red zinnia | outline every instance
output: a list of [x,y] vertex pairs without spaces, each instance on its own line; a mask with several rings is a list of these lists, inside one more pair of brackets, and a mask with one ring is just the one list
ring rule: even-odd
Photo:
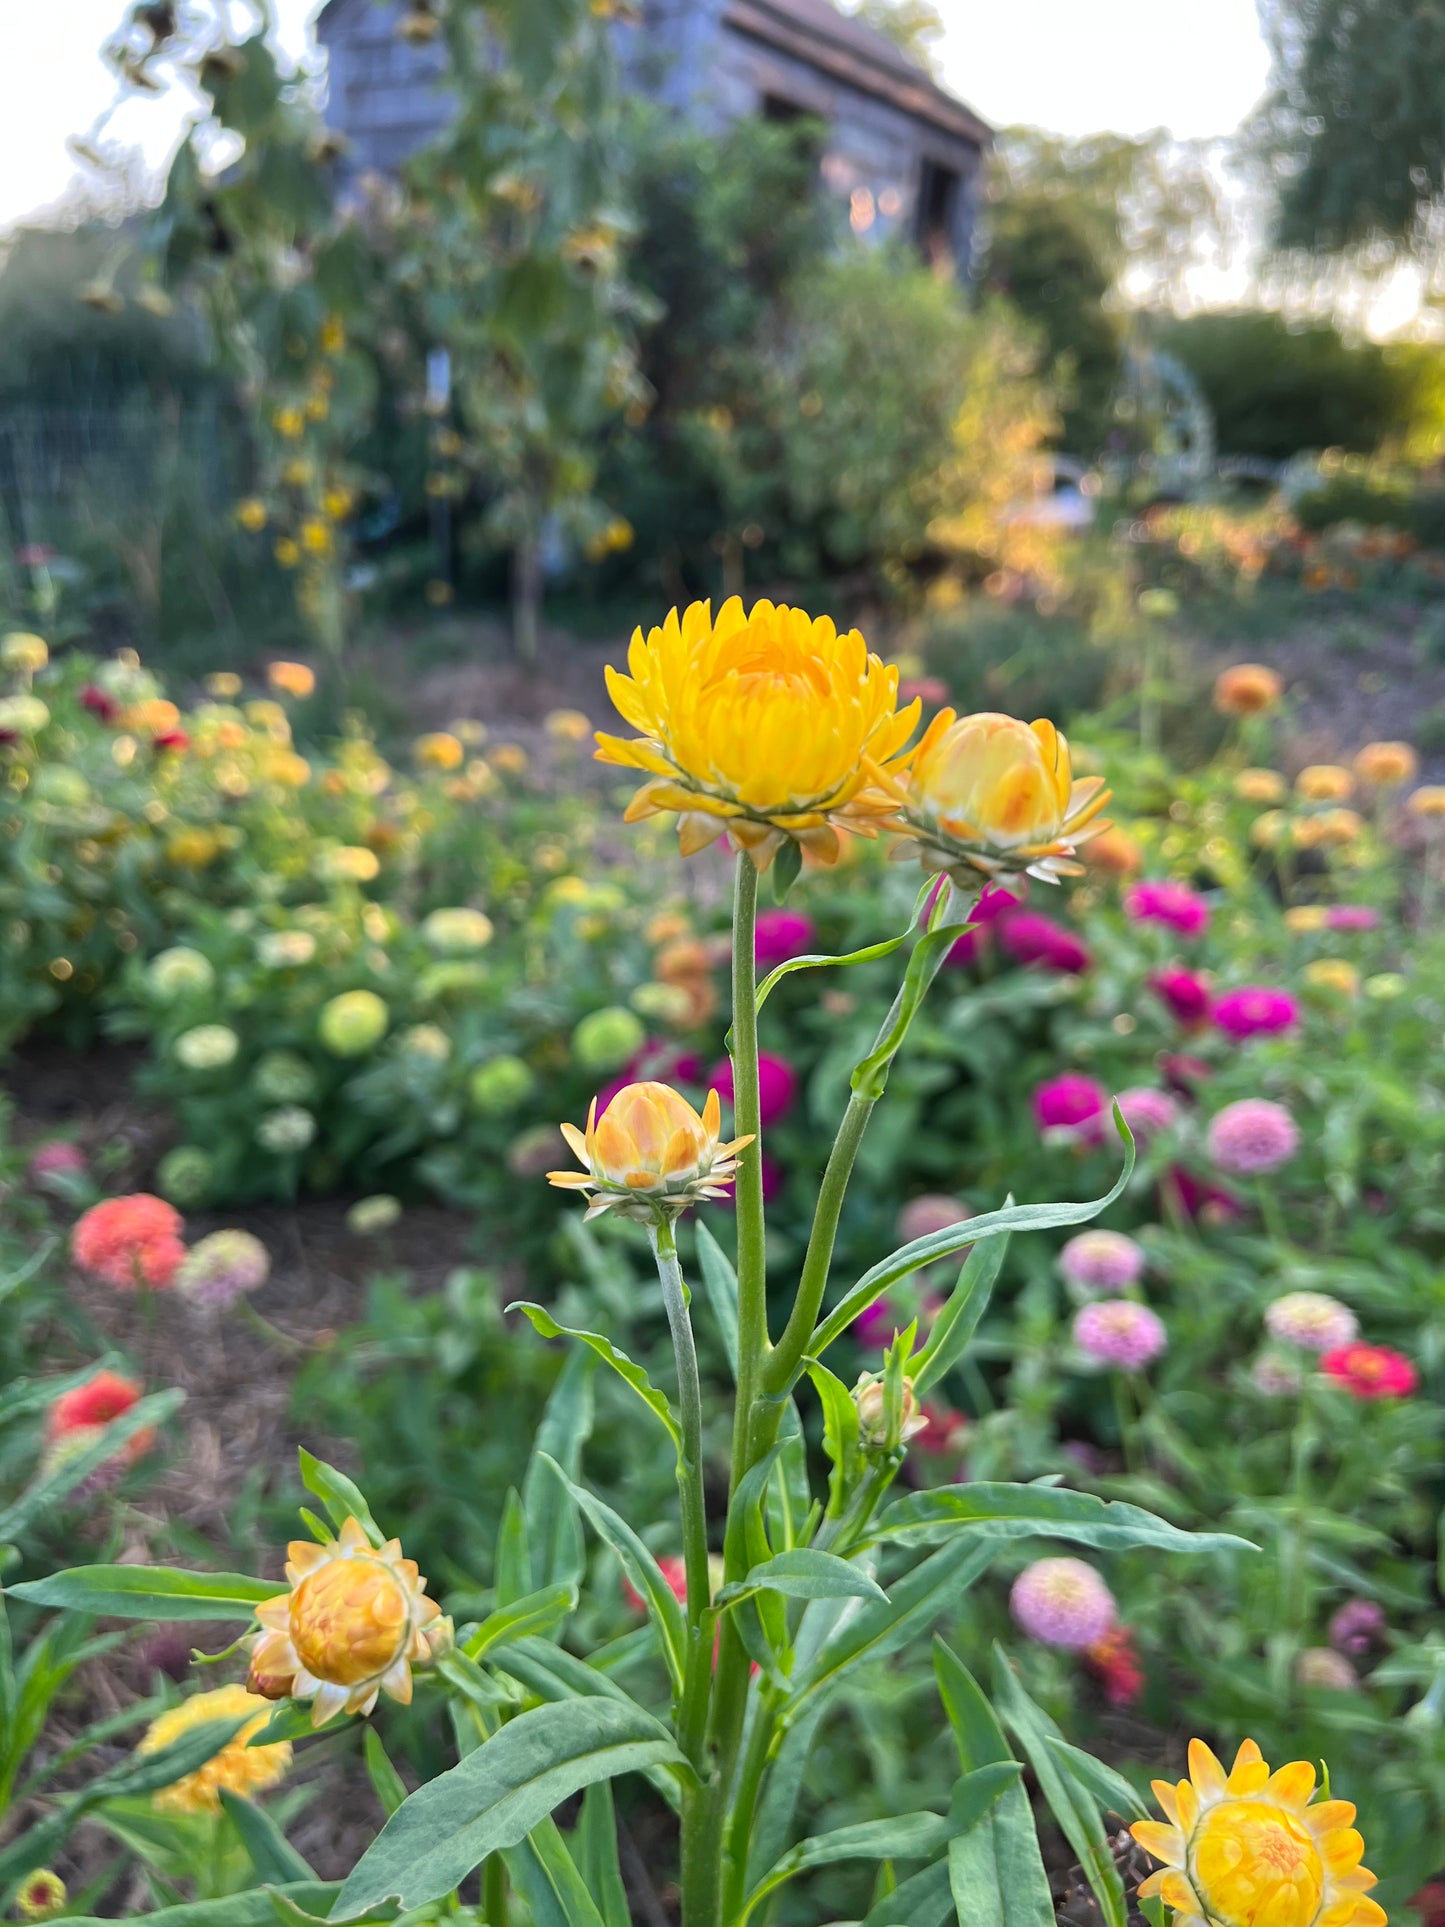
[[1325,1354],[1320,1362],[1323,1372],[1357,1399],[1366,1401],[1408,1397],[1416,1391],[1419,1382],[1416,1367],[1407,1357],[1388,1348],[1355,1342]]
[[[84,1383],[61,1394],[51,1403],[46,1416],[46,1437],[52,1444],[78,1432],[101,1430],[131,1410],[143,1395],[139,1384],[110,1370],[101,1370]],[[133,1462],[144,1454],[154,1441],[154,1430],[145,1427],[126,1441],[122,1449],[126,1462]]]
[[163,1199],[143,1192],[103,1201],[87,1210],[74,1226],[71,1236],[71,1256],[79,1267],[121,1289],[163,1289],[169,1286],[186,1252],[182,1239],[183,1221],[179,1213]]
[[1116,1706],[1129,1706],[1136,1702],[1143,1690],[1145,1677],[1138,1658],[1133,1628],[1117,1623],[1098,1640],[1084,1650],[1082,1657],[1087,1670],[1101,1685],[1109,1704]]

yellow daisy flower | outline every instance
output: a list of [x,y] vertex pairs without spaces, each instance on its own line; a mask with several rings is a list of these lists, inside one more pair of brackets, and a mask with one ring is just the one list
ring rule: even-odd
[[559,1188],[577,1189],[590,1194],[589,1220],[609,1210],[647,1222],[661,1211],[671,1216],[695,1202],[722,1197],[735,1175],[736,1153],[753,1141],[751,1135],[721,1144],[719,1093],[710,1090],[701,1117],[684,1097],[664,1083],[647,1081],[628,1085],[613,1097],[599,1121],[593,1099],[585,1133],[565,1122],[560,1127],[585,1172],[548,1172],[548,1181]]
[[691,855],[725,833],[764,870],[789,838],[826,864],[838,859],[840,826],[870,834],[893,811],[878,772],[903,769],[920,704],[897,711],[898,672],[872,653],[856,628],[840,636],[832,620],[760,600],[748,614],[736,596],[725,603],[714,619],[706,601],[669,614],[662,627],[632,635],[626,676],[608,667],[608,689],[622,718],[641,733],[631,741],[598,732],[598,761],[644,770],[649,778],[628,806],[627,821],[675,811],[681,851]]
[[218,1813],[221,1789],[248,1799],[280,1782],[291,1764],[292,1746],[284,1742],[251,1748],[247,1741],[268,1722],[272,1710],[264,1698],[236,1683],[193,1696],[158,1716],[149,1726],[136,1749],[141,1755],[156,1752],[201,1724],[252,1715],[227,1744],[200,1767],[153,1794],[153,1804],[158,1810],[176,1813]]
[[375,1549],[357,1520],[349,1518],[335,1541],[322,1546],[309,1541],[290,1542],[285,1572],[292,1589],[262,1604],[255,1615],[262,1631],[252,1636],[249,1687],[266,1699],[313,1699],[312,1724],[319,1727],[339,1711],[370,1713],[381,1690],[404,1705],[412,1699],[411,1665],[429,1663],[449,1649],[453,1629],[435,1601],[425,1597],[425,1581],[394,1539]]
[[1368,1895],[1376,1877],[1360,1865],[1365,1843],[1353,1826],[1356,1807],[1340,1799],[1315,1802],[1316,1774],[1308,1762],[1292,1762],[1272,1773],[1253,1740],[1245,1740],[1228,1775],[1212,1751],[1196,1738],[1189,1746],[1190,1778],[1175,1785],[1155,1780],[1152,1788],[1168,1822],[1137,1822],[1132,1836],[1162,1867],[1139,1887],[1141,1900],[1158,1895],[1176,1914],[1179,1927],[1385,1927],[1387,1915]]

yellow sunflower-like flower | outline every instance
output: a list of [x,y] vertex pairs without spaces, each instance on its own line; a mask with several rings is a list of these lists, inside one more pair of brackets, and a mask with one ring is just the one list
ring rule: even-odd
[[1160,1897],[1177,1915],[1181,1927],[1385,1927],[1387,1914],[1367,1895],[1376,1878],[1360,1864],[1365,1844],[1353,1825],[1356,1807],[1339,1799],[1315,1802],[1316,1774],[1309,1762],[1292,1762],[1272,1773],[1253,1741],[1245,1740],[1228,1775],[1212,1751],[1196,1738],[1189,1747],[1190,1778],[1175,1785],[1155,1780],[1152,1788],[1169,1823],[1137,1822],[1132,1837],[1163,1866],[1139,1887],[1140,1898]]
[[896,825],[910,839],[895,847],[894,858],[918,857],[927,870],[966,878],[967,873],[1025,872],[1048,882],[1081,872],[1074,858],[1079,845],[1109,825],[1096,820],[1111,796],[1099,776],[1074,780],[1068,742],[1047,719],[1028,724],[1003,714],[983,713],[960,718],[947,708],[939,712],[920,743],[904,782],[891,782],[900,804]]
[[598,760],[644,771],[649,779],[628,805],[627,821],[675,811],[682,853],[691,855],[725,833],[764,870],[790,838],[826,864],[838,859],[840,827],[872,834],[893,809],[877,772],[903,769],[920,704],[897,710],[898,672],[870,651],[857,629],[840,635],[832,620],[761,600],[746,614],[739,598],[730,598],[714,618],[706,601],[669,614],[662,627],[632,635],[626,676],[608,667],[608,689],[621,716],[641,734],[631,741],[598,732]]
[[588,1219],[610,1210],[647,1222],[661,1213],[673,1216],[695,1202],[722,1197],[736,1174],[736,1154],[753,1141],[751,1135],[720,1143],[720,1103],[717,1091],[710,1091],[701,1116],[677,1091],[660,1082],[646,1081],[626,1086],[613,1097],[599,1120],[593,1100],[585,1134],[566,1122],[560,1128],[585,1172],[548,1172],[548,1182],[560,1188],[577,1189],[589,1194]]
[[158,1751],[201,1724],[250,1716],[228,1743],[200,1767],[153,1794],[153,1804],[162,1811],[177,1813],[218,1813],[221,1789],[248,1799],[280,1782],[291,1764],[292,1746],[286,1742],[250,1748],[247,1741],[267,1723],[272,1711],[265,1699],[237,1683],[193,1696],[158,1716],[148,1727],[136,1750],[143,1755]]
[[267,1699],[313,1699],[312,1724],[319,1727],[339,1711],[370,1713],[381,1690],[404,1705],[412,1701],[412,1664],[427,1664],[449,1649],[453,1628],[435,1601],[425,1596],[425,1581],[394,1539],[375,1549],[358,1521],[350,1517],[333,1543],[290,1542],[285,1570],[291,1591],[262,1603],[255,1615],[262,1631],[251,1637],[250,1689]]

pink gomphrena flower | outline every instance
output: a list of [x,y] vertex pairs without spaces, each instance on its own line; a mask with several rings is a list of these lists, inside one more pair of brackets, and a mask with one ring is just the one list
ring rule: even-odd
[[1304,1370],[1297,1359],[1278,1352],[1266,1351],[1258,1356],[1251,1368],[1250,1377],[1257,1390],[1269,1397],[1297,1396],[1304,1384]]
[[1367,906],[1353,905],[1339,905],[1328,908],[1325,913],[1325,928],[1333,932],[1342,933],[1366,932],[1378,928],[1380,921],[1379,913]]
[[1211,1010],[1211,990],[1201,975],[1180,966],[1172,966],[1150,976],[1149,987],[1159,997],[1183,1029],[1197,1029],[1207,1021]]
[[210,1233],[187,1252],[175,1274],[174,1285],[179,1294],[204,1308],[223,1311],[262,1286],[270,1275],[270,1258],[266,1246],[253,1234],[237,1228]]
[[938,708],[948,702],[950,692],[947,684],[938,677],[920,676],[900,680],[898,691],[899,701],[905,703],[917,700],[930,708]]
[[1352,1342],[1358,1334],[1358,1321],[1353,1311],[1336,1299],[1324,1293],[1302,1290],[1286,1294],[1272,1302],[1265,1311],[1264,1322],[1272,1337],[1321,1355],[1338,1350]]
[[1235,1176],[1258,1176],[1274,1172],[1295,1156],[1301,1137],[1292,1116],[1283,1106],[1265,1098],[1247,1098],[1228,1105],[1211,1120],[1206,1138],[1210,1155],[1218,1168]]
[[1140,1145],[1144,1146],[1173,1127],[1179,1120],[1178,1102],[1168,1093],[1151,1087],[1135,1087],[1119,1094],[1117,1101],[1126,1123]]
[[68,1140],[57,1139],[41,1144],[31,1153],[26,1168],[29,1181],[37,1188],[64,1192],[72,1182],[84,1179],[88,1174],[87,1160],[78,1146]]
[[924,1194],[907,1201],[899,1211],[896,1228],[900,1243],[907,1244],[964,1222],[973,1216],[971,1208],[962,1200],[948,1194]]
[[[774,1054],[760,1053],[758,1058],[760,1122],[765,1129],[781,1120],[791,1107],[797,1095],[798,1079],[796,1071],[788,1061]],[[730,1059],[723,1059],[715,1066],[706,1080],[710,1087],[716,1088],[722,1101],[729,1103],[734,1102],[734,1085],[733,1066]]]
[[1140,1371],[1167,1350],[1167,1333],[1161,1320],[1149,1308],[1130,1299],[1100,1300],[1085,1306],[1073,1320],[1073,1338],[1080,1351],[1097,1362],[1128,1371]]
[[1214,1025],[1234,1038],[1242,1040],[1257,1036],[1278,1035],[1294,1027],[1299,1021],[1298,1001],[1287,991],[1273,986],[1243,986],[1227,992],[1215,1000],[1211,1014]]
[[1145,1257],[1143,1249],[1128,1235],[1105,1229],[1090,1229],[1074,1236],[1063,1247],[1059,1255],[1060,1271],[1068,1283],[1082,1291],[1116,1294],[1137,1283],[1144,1269]]
[[1109,1705],[1117,1707],[1126,1707],[1135,1704],[1144,1689],[1145,1677],[1138,1655],[1134,1628],[1116,1623],[1099,1639],[1083,1650],[1082,1657],[1086,1670],[1101,1686]]
[[1413,1363],[1400,1352],[1362,1342],[1355,1342],[1322,1356],[1321,1367],[1327,1376],[1358,1400],[1371,1402],[1378,1400],[1411,1396],[1418,1387],[1418,1372]]
[[1107,1584],[1094,1568],[1075,1558],[1060,1557],[1037,1560],[1025,1568],[1015,1580],[1010,1593],[1010,1611],[1018,1627],[1029,1636],[1045,1644],[1071,1650],[1087,1649],[1103,1638],[1117,1620],[1117,1606]]
[[85,1212],[73,1227],[70,1246],[72,1258],[80,1268],[121,1289],[163,1289],[169,1286],[186,1253],[182,1238],[183,1220],[173,1206],[152,1194],[138,1193],[102,1201]]
[[1064,974],[1079,974],[1089,968],[1091,957],[1087,947],[1073,932],[1040,913],[1021,911],[998,920],[997,927],[1000,946],[1015,962],[1026,966],[1035,965]]
[[1126,913],[1134,922],[1163,924],[1188,937],[1200,936],[1209,926],[1210,906],[1202,896],[1185,884],[1166,879],[1138,881],[1126,891],[1124,901]]
[[1099,1143],[1104,1141],[1108,1099],[1104,1089],[1092,1079],[1079,1072],[1065,1072],[1037,1087],[1033,1095],[1033,1107],[1036,1123],[1042,1133],[1083,1143]]
[[812,919],[803,912],[780,907],[760,911],[756,918],[755,955],[758,969],[765,973],[782,963],[809,952],[815,940],[815,927]]
[[1242,1214],[1244,1207],[1240,1199],[1227,1189],[1201,1180],[1182,1167],[1175,1166],[1170,1170],[1166,1182],[1173,1199],[1184,1213],[1197,1223],[1215,1225],[1229,1222]]
[[1330,1618],[1328,1630],[1330,1643],[1337,1651],[1358,1657],[1368,1653],[1377,1645],[1383,1644],[1387,1630],[1387,1619],[1383,1608],[1375,1600],[1355,1599],[1342,1604]]

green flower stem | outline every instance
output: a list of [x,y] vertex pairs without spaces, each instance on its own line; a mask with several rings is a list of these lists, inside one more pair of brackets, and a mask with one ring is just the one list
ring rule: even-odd
[[508,1927],[509,1915],[506,1870],[500,1854],[495,1853],[488,1856],[484,1864],[483,1881],[483,1914],[488,1927]]
[[711,1661],[710,1642],[703,1638],[703,1622],[711,1607],[706,1514],[702,1466],[702,1401],[696,1353],[672,1221],[663,1217],[648,1227],[677,1362],[682,1442],[677,1471],[682,1516],[689,1636],[679,1738],[690,1760],[701,1770]]
[[738,1784],[727,1836],[728,1851],[723,1910],[724,1919],[732,1922],[741,1911],[747,1891],[749,1853],[758,1801],[765,1774],[774,1754],[777,1735],[777,1708],[775,1695],[765,1688],[759,1697],[738,1776]]

